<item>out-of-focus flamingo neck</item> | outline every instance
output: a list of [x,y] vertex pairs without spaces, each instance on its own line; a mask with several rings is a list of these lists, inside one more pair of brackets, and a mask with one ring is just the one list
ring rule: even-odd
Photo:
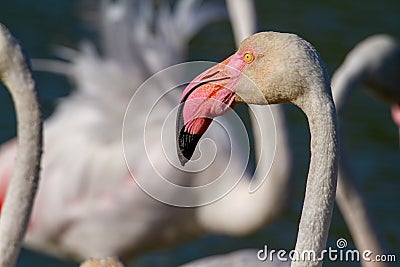
[[[399,129],[399,140],[400,138],[400,104],[394,104],[393,106],[392,104],[391,110],[392,118],[394,122],[397,126]],[[399,144],[400,146],[400,143]]]

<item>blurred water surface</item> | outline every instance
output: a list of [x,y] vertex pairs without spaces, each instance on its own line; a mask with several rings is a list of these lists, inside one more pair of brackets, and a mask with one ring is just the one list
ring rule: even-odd
[[[318,49],[331,74],[342,61],[346,53],[358,42],[370,35],[384,32],[400,38],[400,4],[399,0],[383,1],[316,1],[259,1],[257,3],[259,30],[271,30],[296,33],[308,40]],[[391,251],[400,257],[400,215],[399,211],[400,201],[400,154],[396,129],[391,121],[389,107],[371,97],[360,89],[352,95],[346,116],[345,127],[345,142],[360,183],[364,188],[379,223],[389,241]],[[262,248],[264,244],[277,249],[294,247],[308,164],[309,155],[308,131],[305,116],[295,108],[288,106],[286,110],[290,122],[291,146],[295,153],[295,192],[290,208],[285,215],[273,225],[250,236],[242,238],[232,238],[220,236],[207,236],[173,249],[151,253],[140,258],[133,266],[173,266],[195,258],[245,247]],[[93,18],[95,11],[88,1],[68,0],[3,0],[0,10],[0,21],[8,26],[23,45],[25,49],[32,58],[54,58],[54,45],[59,45],[77,48],[81,40],[95,37],[95,32],[83,22]],[[221,60],[234,51],[234,45],[228,21],[207,26],[191,43],[189,54],[190,60]],[[49,116],[60,98],[68,94],[71,88],[65,78],[50,74],[36,72],[35,75],[45,116]],[[15,136],[15,118],[10,97],[5,90],[0,90],[0,143]],[[59,261],[24,249],[17,265],[22,267],[45,266],[77,266],[76,263]],[[336,206],[328,242],[335,247],[336,240],[340,237],[346,238],[352,247],[352,242],[346,227]],[[357,263],[341,263],[340,266],[357,266]],[[335,266],[335,263],[326,262],[324,266]]]

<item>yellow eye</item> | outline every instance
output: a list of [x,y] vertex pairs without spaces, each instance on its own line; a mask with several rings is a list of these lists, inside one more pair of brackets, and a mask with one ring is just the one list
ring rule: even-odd
[[254,59],[254,58],[253,54],[249,53],[245,53],[243,57],[243,60],[247,63],[251,63]]

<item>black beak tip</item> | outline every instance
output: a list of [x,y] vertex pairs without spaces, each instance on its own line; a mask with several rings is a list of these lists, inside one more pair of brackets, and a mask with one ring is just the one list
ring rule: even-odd
[[185,155],[184,157],[182,153],[178,153],[178,157],[180,162],[182,166],[186,166],[184,165],[190,160],[185,157]]
[[185,131],[184,132],[184,127],[180,132],[177,142],[178,146],[177,147],[178,157],[182,166],[184,166],[191,158],[195,150],[196,146],[200,139],[202,135],[203,134],[191,134]]

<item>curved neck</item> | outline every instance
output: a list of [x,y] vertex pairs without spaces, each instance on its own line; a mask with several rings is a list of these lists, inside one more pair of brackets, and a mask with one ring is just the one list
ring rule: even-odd
[[[303,111],[306,115],[310,126],[311,142],[311,158],[304,201],[295,250],[301,255],[304,250],[311,250],[319,257],[325,248],[330,225],[336,190],[338,157],[337,141],[336,111],[332,100],[327,91],[328,90],[311,90],[311,92],[317,94],[307,98],[309,100],[296,103]],[[293,262],[291,266],[320,266],[323,262]]]
[[34,83],[29,68],[21,51],[21,49],[4,26],[0,24],[0,37],[2,42],[0,52],[0,76],[2,80],[11,93],[14,103],[17,116],[18,130],[18,150],[14,172],[8,190],[2,212],[0,222],[0,266],[14,266],[16,261],[27,226],[29,219],[38,182],[40,162],[42,138],[41,131],[42,127],[41,120],[41,116]]
[[[337,194],[336,198],[339,208],[348,227],[358,250],[361,251],[369,250],[375,254],[385,254],[387,247],[385,239],[379,228],[376,224],[375,219],[366,201],[362,191],[356,182],[346,159],[345,147],[341,142],[340,147],[341,154],[340,158]],[[344,63],[337,69],[332,78],[332,91],[338,114],[343,115],[350,92],[363,83],[369,74],[367,73],[369,53],[373,50],[359,50],[355,49],[348,54]],[[339,136],[343,141],[343,122],[339,119]],[[363,261],[361,266],[378,266],[377,262],[367,262]],[[363,55],[361,51],[365,52]]]
[[332,92],[338,115],[342,113],[346,104],[346,100],[347,100],[350,93],[360,83],[363,78],[365,72],[363,68],[364,65],[353,60],[348,62],[346,61],[337,69],[332,77]]

